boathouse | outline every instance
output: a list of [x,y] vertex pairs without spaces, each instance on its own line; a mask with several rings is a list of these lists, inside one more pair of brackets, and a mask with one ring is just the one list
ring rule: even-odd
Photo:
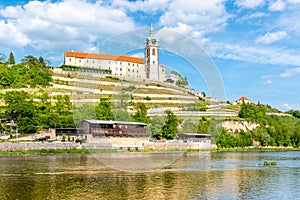
[[116,121],[92,120],[83,120],[78,124],[77,128],[82,131],[83,135],[90,135],[94,137],[131,137],[138,138],[147,137],[147,124],[139,122]]

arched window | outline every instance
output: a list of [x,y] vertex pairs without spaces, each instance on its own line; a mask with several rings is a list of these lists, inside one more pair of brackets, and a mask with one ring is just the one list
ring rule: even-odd
[[155,49],[152,49],[152,55],[155,55]]

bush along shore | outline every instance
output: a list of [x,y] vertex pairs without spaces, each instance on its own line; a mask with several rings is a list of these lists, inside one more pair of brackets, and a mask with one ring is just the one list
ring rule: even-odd
[[221,148],[213,149],[213,151],[222,152],[228,152],[249,151],[300,151],[300,148],[292,147],[236,147],[232,148]]

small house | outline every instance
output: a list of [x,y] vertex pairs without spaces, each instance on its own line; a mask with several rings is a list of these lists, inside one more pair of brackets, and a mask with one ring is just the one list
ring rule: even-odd
[[247,97],[244,96],[240,97],[237,101],[237,103],[241,104],[244,103],[251,103],[251,102]]

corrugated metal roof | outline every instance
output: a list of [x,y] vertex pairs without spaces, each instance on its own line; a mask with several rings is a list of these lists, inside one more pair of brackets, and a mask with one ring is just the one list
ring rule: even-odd
[[99,120],[84,120],[82,121],[86,121],[92,124],[115,124],[130,125],[140,125],[147,126],[147,124],[140,122],[136,122],[120,121],[115,121]]

